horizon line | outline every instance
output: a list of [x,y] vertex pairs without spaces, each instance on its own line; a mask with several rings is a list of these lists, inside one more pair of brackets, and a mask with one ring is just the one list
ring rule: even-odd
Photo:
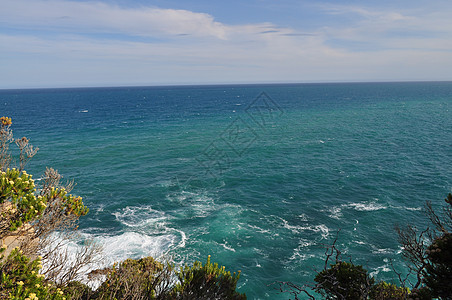
[[29,90],[36,90],[81,89],[98,89],[115,88],[119,89],[130,88],[158,88],[173,87],[177,88],[190,87],[211,87],[234,86],[249,86],[272,85],[297,85],[320,84],[365,84],[388,83],[445,83],[452,82],[452,80],[399,80],[389,81],[383,80],[381,81],[321,81],[289,82],[280,82],[238,83],[182,83],[178,84],[172,83],[165,84],[165,83],[158,84],[142,85],[135,84],[127,85],[116,85],[82,86],[41,87],[29,87],[7,88],[0,87],[0,91]]

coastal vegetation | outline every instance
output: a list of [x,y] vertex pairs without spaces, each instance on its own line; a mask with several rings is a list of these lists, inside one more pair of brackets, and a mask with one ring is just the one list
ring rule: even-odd
[[[236,290],[241,271],[230,273],[225,267],[211,262],[210,255],[204,263],[198,261],[178,268],[170,261],[158,261],[151,257],[125,260],[110,267],[85,273],[96,265],[102,257],[102,247],[91,241],[86,241],[77,253],[70,255],[64,246],[77,237],[78,220],[89,212],[81,197],[70,194],[73,182],[61,183],[62,177],[55,169],[47,168],[42,179],[36,180],[25,171],[26,164],[37,152],[26,138],[14,140],[11,128],[12,118],[2,117],[0,121],[0,237],[2,244],[0,251],[0,299],[22,299],[26,300],[45,299],[59,300],[82,299],[246,299],[245,295]],[[421,231],[414,225],[401,226],[396,229],[403,249],[402,254],[406,261],[409,272],[405,275],[395,272],[399,278],[398,284],[375,280],[363,266],[354,264],[352,260],[344,260],[336,244],[338,236],[326,250],[323,269],[317,273],[312,283],[299,285],[291,282],[277,282],[278,290],[297,300],[301,297],[333,299],[452,299],[452,193],[445,198],[446,205],[439,214],[430,202],[426,203],[425,210],[432,226]],[[9,148],[14,141],[18,148],[18,162],[17,166]],[[95,288],[92,282],[100,282]]]

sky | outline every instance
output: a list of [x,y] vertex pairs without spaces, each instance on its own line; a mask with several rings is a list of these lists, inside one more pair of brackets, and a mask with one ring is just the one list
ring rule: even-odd
[[79,87],[104,86],[141,86],[195,84],[280,83],[317,82],[406,81],[452,81],[452,0],[347,1],[343,0],[322,1],[284,0],[196,0],[0,0],[0,88]]

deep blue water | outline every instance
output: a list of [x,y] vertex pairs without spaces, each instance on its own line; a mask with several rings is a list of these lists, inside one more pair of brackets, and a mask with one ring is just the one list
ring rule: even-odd
[[356,263],[364,264],[378,279],[397,280],[390,268],[391,259],[398,270],[405,271],[393,225],[414,222],[421,227],[428,225],[422,211],[424,200],[432,200],[438,207],[452,188],[450,161],[452,157],[452,82],[431,83],[376,83],[165,87],[16,90],[0,90],[1,115],[12,117],[15,137],[27,136],[40,150],[28,166],[29,172],[40,176],[47,165],[78,183],[73,192],[82,196],[91,213],[81,220],[80,227],[85,237],[104,243],[109,262],[132,257],[167,254],[179,262],[205,261],[207,254],[230,270],[241,270],[240,289],[251,299],[288,299],[288,295],[280,295],[269,285],[276,281],[308,282],[323,265],[325,244],[331,243],[340,228],[338,247]]

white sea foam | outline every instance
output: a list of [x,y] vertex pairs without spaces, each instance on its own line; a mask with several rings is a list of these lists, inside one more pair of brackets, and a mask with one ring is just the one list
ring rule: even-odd
[[385,264],[385,265],[378,267],[373,271],[368,274],[372,277],[375,277],[377,275],[381,272],[389,272],[392,270],[390,269],[388,264]]
[[372,253],[377,254],[387,254],[395,252],[392,250],[394,249],[386,248],[377,248],[374,246],[372,246],[373,250],[372,248]]
[[301,221],[307,222],[308,220],[308,216],[305,214],[301,214],[297,217],[299,217]]
[[[156,253],[162,253],[174,248],[185,247],[185,243],[187,238],[185,233],[181,230],[173,228],[168,224],[169,217],[163,212],[154,209],[150,206],[127,206],[127,207],[119,211],[113,213],[117,220],[127,227],[126,232],[113,238],[119,238],[118,242],[125,239],[131,241],[130,245],[132,248],[135,256],[139,256],[140,251],[145,255],[156,255]],[[155,250],[153,254],[144,254],[149,251],[151,246]],[[112,241],[107,242],[110,244],[116,241]],[[139,243],[134,243],[134,241],[139,241]],[[140,244],[142,246],[137,248]]]
[[322,224],[318,225],[302,226],[296,225],[290,225],[287,220],[281,218],[281,219],[283,223],[283,227],[289,230],[293,233],[300,233],[306,231],[320,232],[323,239],[327,238],[329,234],[329,229],[326,225]]
[[415,208],[409,207],[404,207],[404,209],[411,211],[421,211],[422,209],[422,207],[413,207]]
[[[63,244],[60,248],[61,251],[66,251],[69,255],[70,259],[75,259],[75,254],[83,249],[83,241],[90,240],[102,247],[101,260],[95,265],[88,266],[83,272],[88,273],[93,270],[110,266],[115,262],[123,261],[128,258],[139,258],[148,256],[152,256],[158,259],[164,257],[168,252],[178,248],[183,248],[186,244],[187,237],[183,230],[172,228],[168,222],[168,216],[162,212],[153,209],[149,206],[129,206],[125,208],[113,213],[117,220],[125,226],[124,232],[114,235],[110,235],[101,229],[91,228],[89,232],[82,232],[77,240],[72,241]],[[62,240],[59,236],[55,235],[55,245]]]
[[[97,281],[88,280],[87,274],[93,270],[105,268],[111,266],[113,263],[122,261],[128,258],[139,258],[148,256],[152,256],[158,259],[163,257],[172,249],[184,246],[186,238],[184,232],[175,230],[173,234],[159,235],[148,235],[135,232],[126,232],[119,235],[110,236],[85,233],[81,233],[77,239],[62,243],[62,238],[56,234],[54,236],[54,242],[50,247],[54,248],[57,244],[59,253],[67,253],[69,260],[68,267],[75,261],[76,255],[83,250],[83,241],[92,241],[103,248],[98,259],[95,263],[85,267],[80,270],[81,280],[86,283],[89,283],[91,287],[96,288],[103,280]],[[43,262],[43,271],[48,267],[45,260]]]
[[339,220],[343,215],[341,207],[332,207],[330,208],[326,211],[330,213],[329,214],[328,216],[331,218]]
[[262,267],[261,263],[260,265],[257,259],[255,259],[256,267],[258,268],[262,268]]
[[253,225],[247,224],[247,226],[253,230],[255,232],[267,234],[271,234],[271,230],[267,229],[263,229],[260,227]]
[[154,224],[158,222],[165,221],[166,217],[164,213],[153,209],[149,206],[137,206],[133,207],[129,206],[119,211],[113,213],[113,214],[119,222],[129,227],[142,227],[150,224]]
[[391,208],[396,209],[402,209],[410,211],[421,211],[422,209],[422,207],[414,207],[398,206],[391,206]]
[[360,245],[366,245],[366,243],[362,241],[354,241],[352,242]]
[[[215,199],[214,194],[205,191],[193,192],[183,190],[178,192],[167,195],[167,199],[172,202],[180,203],[180,209],[175,213],[179,214],[181,218],[187,217],[191,218],[195,217],[204,218],[209,216],[213,213],[217,211],[227,209],[226,213],[230,213],[232,211],[234,215],[242,211],[241,205],[229,204],[220,204],[216,203]],[[233,210],[228,208],[234,208]],[[223,186],[224,182],[221,183]]]
[[344,205],[343,206],[343,207],[352,208],[358,211],[375,211],[385,209],[388,207],[383,205],[375,202],[360,202],[358,203],[352,203]]
[[313,242],[302,239],[299,241],[299,245],[293,250],[293,254],[292,255],[289,259],[290,261],[297,260],[303,260],[315,257],[315,254],[309,253],[311,252],[303,248],[305,248],[312,245],[314,243]]
[[96,237],[94,240],[100,243],[103,247],[105,252],[108,256],[107,260],[110,264],[117,261],[121,261],[127,258],[136,258],[148,256],[160,257],[173,247],[185,242],[183,237],[177,236],[175,234],[171,234],[156,236],[150,236],[134,232],[126,232],[122,234],[114,236],[104,236]]
[[224,244],[218,244],[221,245],[224,249],[234,252],[236,252],[236,250],[230,246],[228,244],[226,240]]

